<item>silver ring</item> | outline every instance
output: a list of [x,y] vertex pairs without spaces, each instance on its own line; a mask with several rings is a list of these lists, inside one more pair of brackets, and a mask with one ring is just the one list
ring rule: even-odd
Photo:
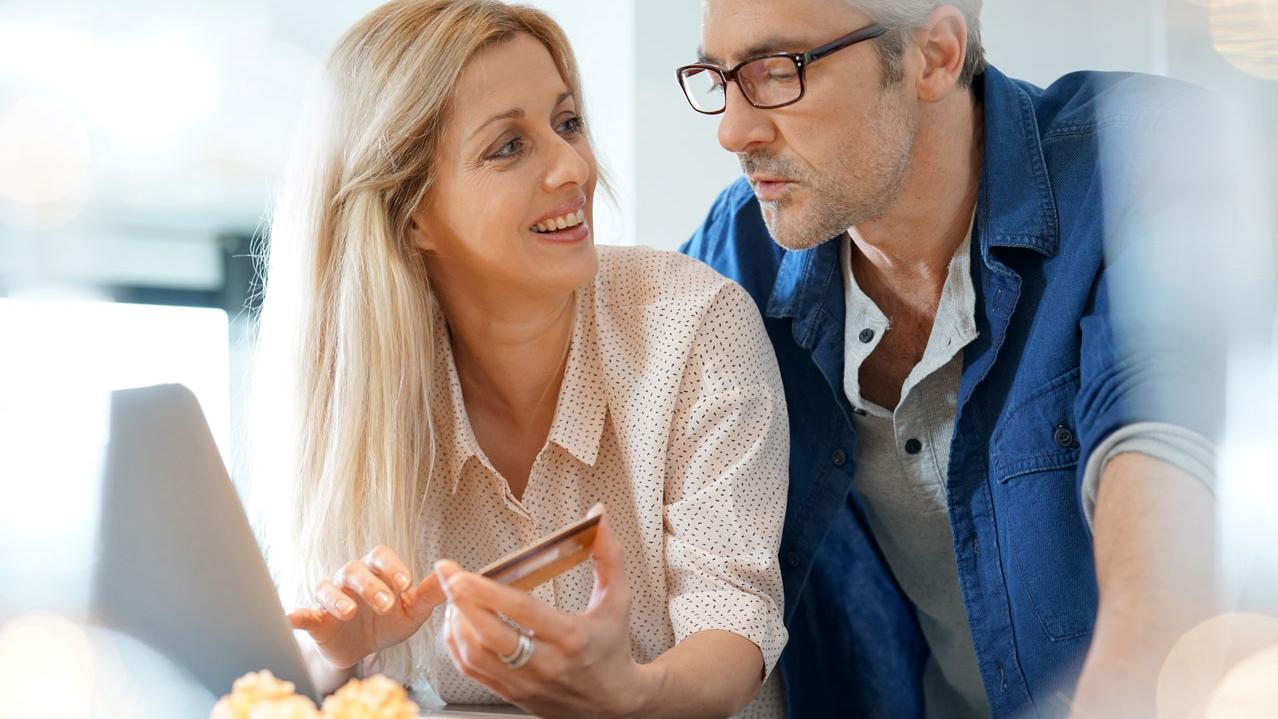
[[524,633],[520,633],[519,636],[517,646],[510,655],[499,655],[499,659],[510,669],[517,669],[522,667],[529,662],[533,654],[535,646],[533,640]]

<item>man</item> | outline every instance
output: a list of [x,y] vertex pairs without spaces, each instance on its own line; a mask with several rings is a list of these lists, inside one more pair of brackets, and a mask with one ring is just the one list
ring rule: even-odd
[[1199,371],[1170,350],[1178,319],[1124,298],[1143,275],[1155,238],[1184,218],[1185,174],[1155,164],[1187,146],[1176,142],[1181,110],[1199,99],[1190,87],[1150,77],[1077,73],[1044,90],[1010,79],[985,63],[979,37],[979,0],[704,0],[701,62],[679,70],[682,89],[695,110],[720,116],[718,142],[738,157],[747,176],[724,191],[684,250],[743,284],[765,316],[785,382],[792,424],[791,487],[781,554],[791,641],[781,662],[791,717],[1138,716],[1151,710],[1159,663],[1177,637],[1209,610],[1212,500],[1209,487],[1215,412],[1210,392],[1188,389]]

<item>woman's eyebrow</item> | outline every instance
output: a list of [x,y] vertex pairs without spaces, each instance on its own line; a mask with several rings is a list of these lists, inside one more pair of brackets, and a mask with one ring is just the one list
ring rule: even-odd
[[[487,126],[497,121],[505,119],[523,119],[526,115],[525,111],[521,108],[514,108],[502,113],[496,114],[490,117],[469,133],[466,139],[470,140]],[[562,93],[558,96],[554,104],[556,107],[561,104],[567,99],[573,96],[573,92],[570,90]]]
[[505,119],[522,119],[525,115],[525,111],[521,108],[516,108],[494,115],[489,118],[469,133],[467,137],[467,141],[472,138],[487,126],[494,122]]

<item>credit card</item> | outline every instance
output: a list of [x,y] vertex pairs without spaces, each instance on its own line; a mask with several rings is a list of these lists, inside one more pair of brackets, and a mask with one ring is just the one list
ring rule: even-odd
[[535,543],[508,555],[480,570],[480,574],[501,583],[528,591],[579,564],[589,557],[598,529],[600,514],[576,522],[559,530]]

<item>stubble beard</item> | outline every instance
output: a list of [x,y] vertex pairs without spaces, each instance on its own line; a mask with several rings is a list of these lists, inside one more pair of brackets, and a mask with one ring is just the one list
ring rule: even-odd
[[917,129],[908,119],[899,103],[888,101],[863,141],[867,151],[855,157],[845,153],[835,157],[824,172],[766,151],[738,155],[745,173],[760,172],[796,180],[807,206],[792,197],[760,202],[764,222],[774,240],[783,247],[793,250],[809,249],[841,235],[848,229],[884,216],[902,195],[907,182]]

